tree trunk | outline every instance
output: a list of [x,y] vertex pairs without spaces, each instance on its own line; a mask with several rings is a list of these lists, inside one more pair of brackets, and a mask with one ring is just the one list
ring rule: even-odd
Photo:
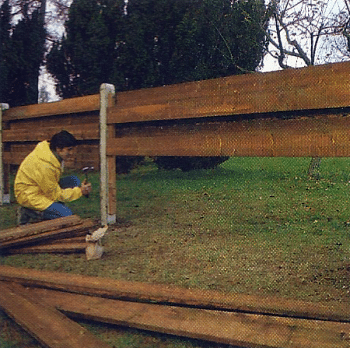
[[313,157],[311,160],[308,170],[308,177],[311,179],[318,179],[320,175],[320,167],[321,159],[323,158],[317,157]]

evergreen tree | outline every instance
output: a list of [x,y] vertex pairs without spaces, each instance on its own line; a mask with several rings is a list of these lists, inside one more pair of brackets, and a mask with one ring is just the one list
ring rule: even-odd
[[[74,96],[98,93],[100,84],[105,82],[114,84],[117,90],[129,90],[218,77],[253,71],[257,68],[264,55],[267,43],[264,28],[267,23],[264,0],[128,0],[126,8],[124,0],[73,0],[65,26],[66,34],[61,40],[55,43],[47,58],[48,71],[56,78],[58,93],[65,98]],[[162,168],[179,168],[185,170],[214,167],[228,158],[180,158],[158,157],[155,162]],[[119,172],[127,172],[140,158],[122,157],[117,160]]]
[[11,27],[11,9],[8,1],[5,1],[1,8],[1,57],[0,61],[1,77],[1,96],[2,102],[9,103],[11,107],[29,104],[33,104],[38,102],[38,79],[40,72],[40,67],[43,63],[45,48],[46,31],[45,31],[43,18],[39,8],[29,15],[27,7],[24,7],[23,18],[19,20],[15,26]]
[[113,83],[111,77],[115,75],[113,66],[116,59],[116,47],[121,31],[122,26],[120,22],[123,18],[124,4],[124,0],[105,0],[101,1],[91,0],[80,0],[72,2],[69,12],[69,19],[65,25],[66,33],[62,40],[55,42],[47,57],[47,67],[57,81],[57,93],[64,98],[81,95],[97,93],[101,83],[108,82]]
[[208,0],[191,1],[191,5],[182,21],[177,27],[176,49],[171,62],[174,81],[179,82],[227,76],[243,73],[255,70],[261,61],[267,45],[265,33],[260,29],[267,26],[264,2],[257,0],[246,1]]
[[238,0],[233,2],[229,0],[129,0],[126,8],[123,0],[74,0],[69,11],[69,18],[65,25],[67,35],[54,45],[48,56],[48,69],[56,79],[58,93],[65,98],[85,94],[97,93],[100,84],[106,82],[114,84],[118,90],[128,90],[224,76],[255,70],[262,58],[266,48],[266,37],[263,28],[266,22],[264,0]]
[[24,18],[18,22],[13,31],[11,38],[11,49],[13,68],[9,73],[10,83],[8,103],[12,106],[31,104],[38,102],[38,79],[40,70],[44,57],[46,32],[44,28],[44,23],[38,9],[30,15],[25,11]]
[[0,8],[0,103],[5,102],[7,97],[6,90],[9,83],[9,76],[8,78],[10,67],[10,61],[11,63],[10,54],[9,46],[10,48],[11,16],[11,9],[9,5],[9,1],[6,0]]

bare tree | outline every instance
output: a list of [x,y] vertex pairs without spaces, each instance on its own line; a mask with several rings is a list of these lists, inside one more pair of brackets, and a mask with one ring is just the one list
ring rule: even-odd
[[[350,0],[271,0],[268,7],[271,12],[271,21],[267,33],[270,44],[269,54],[277,60],[280,67],[284,69],[295,67],[308,66],[326,63],[341,61],[349,59],[350,37]],[[311,160],[308,170],[308,177],[318,177],[321,158],[316,157]]]
[[270,25],[267,33],[270,43],[269,53],[277,60],[282,69],[300,66],[307,66],[340,61],[350,59],[345,49],[345,41],[344,34],[349,33],[350,38],[350,30],[345,31],[349,24],[349,16],[350,0],[271,0],[268,5],[272,15]]

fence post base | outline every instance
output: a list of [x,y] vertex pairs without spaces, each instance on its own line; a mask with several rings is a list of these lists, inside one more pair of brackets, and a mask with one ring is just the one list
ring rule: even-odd
[[5,204],[10,204],[11,202],[10,198],[10,194],[4,194],[3,197],[2,203]]
[[112,224],[116,223],[116,214],[110,215],[109,213],[107,216],[107,224]]

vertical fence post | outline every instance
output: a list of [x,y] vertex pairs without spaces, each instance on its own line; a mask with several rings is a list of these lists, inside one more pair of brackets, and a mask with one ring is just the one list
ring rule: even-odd
[[[107,152],[106,150],[108,133],[107,124],[107,110],[109,102],[109,96],[114,96],[115,92],[115,87],[110,84],[102,84],[100,87],[100,199],[101,203],[100,207],[101,211],[101,224],[105,225],[109,223],[114,223],[116,220],[116,216],[115,212],[110,215],[109,208],[109,190],[111,183],[109,177],[109,168],[107,158]],[[114,182],[114,187],[116,184]]]
[[5,182],[4,180],[4,176],[3,155],[3,140],[2,138],[3,132],[2,111],[8,109],[10,105],[0,103],[0,206],[4,203],[10,203],[10,197],[6,197],[6,199],[5,200],[4,189]]

